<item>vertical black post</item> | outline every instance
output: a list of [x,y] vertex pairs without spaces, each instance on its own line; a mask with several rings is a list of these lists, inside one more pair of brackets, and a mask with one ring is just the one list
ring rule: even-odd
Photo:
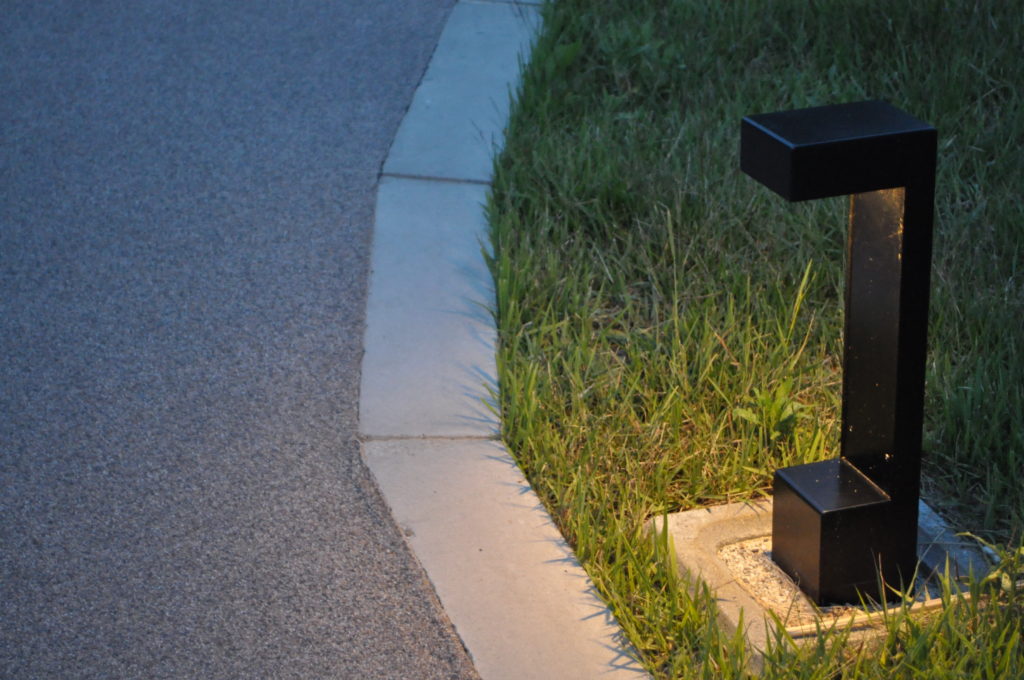
[[859,594],[885,598],[891,593],[877,590],[878,579],[895,588],[907,586],[916,566],[916,545],[936,146],[936,129],[884,102],[871,101],[749,116],[741,122],[741,170],[792,202],[850,193],[845,306],[841,451],[838,459],[776,470],[774,481],[773,558],[817,604],[857,601]]

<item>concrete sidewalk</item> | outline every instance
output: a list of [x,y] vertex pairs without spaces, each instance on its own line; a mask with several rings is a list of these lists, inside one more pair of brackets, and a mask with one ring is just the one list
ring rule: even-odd
[[459,2],[454,9],[384,167],[378,197],[360,406],[360,430],[364,439],[364,457],[482,677],[488,680],[628,678],[647,677],[631,657],[621,630],[507,451],[497,440],[499,424],[488,394],[497,388],[493,286],[481,249],[488,240],[483,210],[494,152],[499,148],[518,71],[518,57],[525,57],[538,24],[537,8],[517,3]]

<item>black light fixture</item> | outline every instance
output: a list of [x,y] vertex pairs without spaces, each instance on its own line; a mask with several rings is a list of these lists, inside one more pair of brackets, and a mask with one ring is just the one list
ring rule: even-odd
[[872,101],[747,116],[741,126],[741,170],[791,202],[850,194],[845,301],[841,451],[838,459],[778,469],[775,473],[772,528],[773,558],[818,605],[856,602],[860,595],[889,599],[893,588],[907,587],[917,565],[916,549],[937,130],[885,102]]

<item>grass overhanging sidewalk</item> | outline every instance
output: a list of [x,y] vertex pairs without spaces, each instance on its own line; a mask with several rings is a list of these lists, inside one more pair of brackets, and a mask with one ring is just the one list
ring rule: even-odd
[[[924,496],[958,525],[1002,547],[1007,575],[1019,568],[1024,514],[1024,252],[1024,160],[1017,146],[1024,137],[1024,15],[1016,2],[815,2],[562,0],[544,7],[545,27],[525,72],[496,171],[490,207],[496,285],[503,437],[656,677],[742,677],[745,653],[740,641],[719,634],[708,593],[691,594],[675,575],[665,544],[645,538],[641,523],[651,515],[765,495],[774,468],[836,455],[845,205],[842,199],[787,205],[738,171],[738,122],[746,114],[881,97],[938,127],[940,138],[927,387]],[[880,650],[858,650],[838,631],[813,648],[798,651],[782,639],[767,656],[767,677],[1019,677],[1024,674],[1024,600],[1009,580],[998,577],[978,585],[970,602],[953,597],[944,613],[924,623],[894,615]]]

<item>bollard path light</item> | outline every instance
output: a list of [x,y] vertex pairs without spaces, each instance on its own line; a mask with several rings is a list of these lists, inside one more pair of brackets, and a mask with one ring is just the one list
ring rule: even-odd
[[741,126],[741,170],[791,202],[850,194],[845,304],[840,458],[779,469],[773,479],[772,555],[776,563],[819,605],[856,602],[861,595],[890,600],[893,588],[909,586],[917,563],[916,549],[937,130],[885,102],[872,101],[747,116]]

